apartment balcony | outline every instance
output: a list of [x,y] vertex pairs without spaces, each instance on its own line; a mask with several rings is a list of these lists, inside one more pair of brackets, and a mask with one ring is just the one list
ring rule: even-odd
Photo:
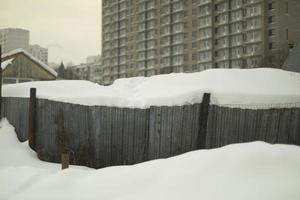
[[212,24],[200,24],[202,25],[198,25],[197,29],[198,27],[198,30],[205,29],[212,27]]
[[217,56],[219,57],[215,57],[215,61],[217,62],[221,62],[230,60],[229,56]]
[[260,26],[252,26],[243,30],[244,32],[248,32],[260,30],[263,28]]
[[229,44],[224,44],[226,45],[216,45],[215,48],[216,50],[220,50],[230,48]]
[[198,13],[200,14],[196,16],[199,18],[203,18],[208,16],[212,16],[212,12],[208,11],[208,12],[203,13],[205,12],[201,13]]
[[171,4],[172,2],[172,0],[167,1],[167,0],[161,2],[161,7],[167,5]]
[[208,4],[212,4],[212,0],[207,0],[206,1],[202,1],[196,5],[200,6],[206,6]]
[[255,5],[253,4],[258,4],[263,3],[264,0],[252,0],[244,4],[245,7]]
[[219,33],[220,34],[215,34],[215,38],[218,39],[226,37],[229,37],[231,35],[227,32],[222,32],[221,34]]
[[262,16],[263,18],[262,13],[252,13],[250,14],[246,14],[248,15],[244,16],[244,20],[248,20],[254,18],[262,18]]
[[196,62],[199,64],[203,64],[210,63],[212,62],[212,59],[210,58],[208,59],[200,59]]
[[250,39],[252,40],[248,40],[244,41],[245,46],[246,45],[259,43],[263,43],[262,39]]

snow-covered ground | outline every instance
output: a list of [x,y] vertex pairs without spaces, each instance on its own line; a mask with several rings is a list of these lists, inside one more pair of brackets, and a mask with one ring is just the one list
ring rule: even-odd
[[178,200],[191,200],[195,199],[216,200],[251,200],[255,199],[272,200],[299,200],[300,194],[300,147],[285,145],[272,145],[261,142],[242,144],[236,144],[213,150],[199,150],[168,159],[157,160],[131,166],[125,166],[111,167],[98,170],[73,166],[69,169],[61,171],[60,165],[39,161],[34,152],[29,149],[27,142],[21,144],[17,140],[14,129],[6,120],[2,120],[0,124],[0,200],[51,200],[55,199],[74,200],[92,199],[99,200],[122,200],[163,200],[167,199]]
[[104,105],[108,106],[146,108],[152,106],[167,106],[191,104],[198,103],[202,101],[203,92],[209,92],[213,95],[210,103],[232,107],[251,108],[292,107],[300,107],[300,73],[295,73],[277,69],[263,68],[259,69],[213,69],[195,73],[178,73],[148,77],[137,77],[117,80],[112,86],[102,86],[86,81],[58,81],[36,82],[8,85],[3,87],[3,95],[11,97],[29,97],[29,87],[37,87],[37,94],[39,98],[43,98],[60,101],[88,105]]

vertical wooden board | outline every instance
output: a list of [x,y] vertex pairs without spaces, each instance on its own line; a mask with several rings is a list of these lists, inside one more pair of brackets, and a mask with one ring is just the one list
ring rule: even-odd
[[194,125],[195,117],[194,113],[196,112],[195,106],[193,105],[189,105],[189,112],[188,116],[189,120],[188,129],[188,134],[186,136],[186,141],[188,141],[184,146],[183,152],[182,153],[190,151],[196,147],[197,149],[197,144],[194,146],[193,144],[197,143],[197,139],[196,140],[193,138],[194,134],[194,132],[199,132],[198,130],[196,131],[194,129]]
[[255,110],[247,109],[245,113],[245,125],[244,129],[245,135],[245,142],[250,142],[255,140],[255,136],[256,118],[256,112]]
[[[206,128],[205,133],[200,134],[200,126],[199,128],[200,122],[200,117],[199,119],[200,113],[200,104],[194,104],[193,106],[192,104],[191,127],[191,132],[192,130],[191,137],[190,145],[189,149],[186,150],[190,151],[195,150],[200,148],[200,143],[202,144],[202,148],[206,147],[205,146],[206,137],[207,129],[208,126],[206,124]],[[206,122],[207,124],[207,121]],[[206,135],[203,135],[204,134]]]
[[131,109],[125,108],[123,112],[124,119],[123,132],[123,164],[134,164],[133,156],[134,148],[134,109]]
[[189,147],[190,147],[191,143],[190,124],[190,118],[189,114],[190,110],[188,105],[178,106],[176,117],[175,115],[176,122],[174,123],[178,123],[178,131],[175,131],[176,135],[172,138],[173,148],[172,152],[172,156],[178,155],[182,153]]
[[135,109],[135,117],[134,122],[135,120],[134,127],[134,162],[137,163],[143,162],[145,159],[146,151],[145,153],[145,148],[148,144],[147,138],[148,138],[146,128],[146,124],[145,122],[147,118],[146,114],[146,110],[142,109]]
[[233,128],[233,132],[232,132],[230,144],[238,143],[243,140],[242,136],[242,132],[240,135],[239,125],[240,121],[239,122],[241,115],[241,109],[237,108],[233,108],[234,116],[233,125],[234,123]]
[[[44,133],[42,133],[44,137],[47,141],[46,150],[51,156],[52,159],[56,159],[59,163],[61,151],[59,147],[58,140],[58,119],[60,114],[60,110],[62,110],[63,105],[58,102],[52,101],[47,100],[46,103],[50,106],[47,106],[47,112],[44,113],[44,118],[46,119],[44,123],[47,126],[44,126],[48,129],[46,131],[44,127]],[[52,126],[56,128],[52,129],[48,128]],[[51,113],[50,115],[47,113]],[[51,122],[49,123],[46,122]]]
[[[208,118],[207,125],[207,131],[206,136],[205,147],[206,149],[213,148],[212,141],[213,143],[213,138],[215,138],[215,107],[214,105],[210,105],[209,108]],[[201,110],[200,110],[199,114],[200,116],[198,117],[201,117],[201,112]]]
[[122,144],[123,146],[122,140],[123,142],[122,133],[123,122],[122,115],[122,109],[120,108],[111,108],[112,118],[112,133],[111,131],[112,139],[112,148],[111,152],[112,154],[111,158],[112,162],[112,165],[119,165],[123,164],[123,160],[122,159],[123,155],[122,148],[123,150]]
[[41,140],[40,131],[39,131],[42,127],[42,123],[41,125],[42,119],[41,121],[42,117],[42,113],[41,110],[43,101],[41,99],[37,99],[37,114],[36,112],[37,117],[35,118],[37,118],[36,129],[36,149],[39,149],[40,147]]
[[258,139],[261,141],[263,141],[267,142],[267,133],[269,128],[270,116],[270,112],[267,110],[261,110],[260,113],[262,115],[261,120],[261,124],[260,128],[259,137]]
[[270,115],[269,124],[268,122],[269,127],[267,135],[267,142],[271,143],[273,144],[278,142],[278,137],[280,121],[280,109],[271,109],[270,111]]
[[97,138],[95,124],[96,124],[95,119],[95,106],[89,106],[87,112],[87,117],[88,125],[87,123],[88,128],[87,139],[88,144],[89,160],[89,166],[93,168],[97,168],[97,158],[96,145],[98,137]]
[[149,153],[148,157],[150,160],[159,158],[160,150],[160,142],[161,116],[161,108],[159,107],[150,107],[150,113],[149,132]]
[[104,119],[103,115],[104,111],[104,108],[100,106],[95,106],[94,109],[93,115],[94,131],[94,135],[90,138],[94,140],[92,142],[94,146],[93,152],[94,150],[95,154],[94,156],[95,158],[94,162],[95,168],[99,168],[104,166],[105,158],[105,148],[103,140],[104,139],[103,128],[102,129]]
[[171,142],[171,156],[174,156],[178,154],[178,149],[181,148],[182,143],[182,139],[181,138],[185,139],[186,135],[185,135],[186,133],[184,129],[183,128],[183,106],[175,106],[171,109],[173,109],[172,119],[172,123]]
[[220,138],[225,136],[227,136],[223,134],[222,131],[223,126],[222,121],[222,117],[223,111],[222,107],[216,106],[217,110],[216,131],[216,147],[219,147],[223,145],[222,138]]
[[148,161],[149,159],[148,154],[149,156],[149,133],[150,117],[150,109],[146,109],[144,110],[145,114],[144,113],[145,118],[144,122],[145,122],[144,128],[145,134],[145,138],[144,153],[144,161]]
[[180,154],[189,151],[192,147],[191,148],[192,140],[192,124],[193,106],[191,105],[185,105],[186,109],[186,113],[184,115],[186,119],[185,123],[186,123],[185,129],[180,136],[181,136],[181,145],[179,149],[178,148],[178,153]]
[[162,158],[166,158],[170,156],[171,150],[171,128],[170,128],[172,125],[172,107],[162,106],[161,109],[161,130],[160,147],[160,157]]
[[261,125],[261,117],[262,117],[259,111],[258,113],[258,110],[253,110],[253,111],[255,114],[255,122],[252,128],[253,132],[253,136],[252,140],[253,139],[252,141],[254,141],[258,140],[259,132]]
[[229,137],[231,134],[228,130],[227,128],[230,123],[227,116],[229,114],[230,110],[230,109],[223,107],[218,106],[217,109],[219,110],[218,119],[219,117],[218,125],[219,129],[218,130],[218,147],[220,147],[228,144],[228,141]]
[[298,108],[293,108],[292,115],[290,119],[291,119],[291,124],[289,138],[289,143],[292,144],[300,145],[300,109]]
[[238,143],[242,143],[247,141],[246,129],[248,121],[245,116],[246,114],[246,109],[239,109],[238,112],[237,129],[238,140],[237,141]]
[[111,134],[112,130],[111,131],[112,125],[111,126],[112,118],[112,112],[111,108],[107,107],[103,107],[103,111],[105,111],[102,113],[103,117],[103,122],[101,128],[101,130],[103,130],[102,134],[103,138],[100,139],[101,145],[103,147],[102,149],[103,151],[104,161],[102,166],[105,167],[105,166],[109,166],[112,164],[111,159],[112,140]]
[[289,131],[291,126],[290,124],[291,122],[290,118],[292,109],[281,109],[280,116],[278,131],[278,143],[288,144],[288,136],[290,131]]

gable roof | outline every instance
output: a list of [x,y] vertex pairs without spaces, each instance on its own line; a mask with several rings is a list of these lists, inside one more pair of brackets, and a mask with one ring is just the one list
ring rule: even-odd
[[15,57],[18,54],[23,54],[29,58],[31,60],[42,67],[44,69],[50,73],[54,76],[57,77],[57,72],[53,69],[51,68],[47,65],[33,56],[25,50],[20,48],[18,49],[16,49],[4,54],[2,54],[2,65],[6,60],[10,60],[10,59]]
[[298,45],[291,50],[289,55],[288,55],[287,59],[283,65],[283,69],[290,71],[296,72],[300,72],[300,42]]

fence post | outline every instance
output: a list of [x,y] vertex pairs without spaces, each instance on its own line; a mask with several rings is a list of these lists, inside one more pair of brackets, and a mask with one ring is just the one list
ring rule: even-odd
[[206,147],[206,146],[207,126],[209,110],[210,100],[211,94],[209,93],[204,93],[201,105],[200,106],[199,126],[198,143],[198,148],[201,149],[205,149]]
[[70,158],[69,160],[69,154],[67,153],[63,153],[62,152],[61,157],[62,170],[69,168],[69,162]]
[[30,88],[30,94],[29,107],[29,111],[28,130],[29,128],[28,133],[29,145],[31,148],[31,149],[35,150],[36,140],[35,142],[36,136],[36,88]]

